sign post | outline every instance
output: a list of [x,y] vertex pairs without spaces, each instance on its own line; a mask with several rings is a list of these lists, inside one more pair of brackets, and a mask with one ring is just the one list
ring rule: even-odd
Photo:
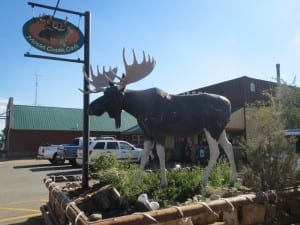
[[[89,84],[85,78],[83,80],[84,90],[83,97],[84,95],[83,102],[83,153],[83,157],[82,178],[82,182],[83,188],[85,191],[88,187],[88,158],[89,136],[89,117],[88,113],[89,99]],[[85,15],[85,31],[84,52],[84,68],[87,75],[89,78],[90,54],[90,12],[86,12]]]
[[[26,53],[24,55],[25,57],[29,57],[54,60],[65,61],[70,62],[83,63],[88,77],[89,77],[90,53],[90,12],[83,13],[55,7],[29,2],[27,3],[32,7],[39,7],[57,11],[59,11],[80,16],[84,16],[85,25],[84,28],[84,36],[79,28],[70,23],[66,20],[62,20],[49,15],[38,17],[40,18],[33,18],[25,23],[23,27],[23,35],[30,45],[42,51],[52,54],[59,54],[57,55],[69,54],[78,50],[84,45],[84,60],[56,57]],[[89,118],[87,110],[89,103],[89,93],[88,95],[89,86],[88,82],[84,79],[83,87],[84,91],[83,96],[83,156],[82,179],[82,186],[85,191],[88,187],[88,156],[89,134]]]

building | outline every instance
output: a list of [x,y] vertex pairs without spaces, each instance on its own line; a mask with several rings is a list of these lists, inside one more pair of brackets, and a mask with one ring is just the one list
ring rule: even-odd
[[197,89],[193,90],[183,93],[184,94],[190,94],[202,92],[212,93],[222,95],[226,97],[230,100],[232,107],[232,116],[231,121],[228,125],[227,129],[232,135],[237,136],[237,135],[242,136],[246,139],[247,133],[247,120],[246,122],[247,113],[253,104],[255,104],[258,102],[269,102],[269,98],[263,92],[272,92],[277,85],[277,83],[248,77],[247,76],[243,76],[238,78],[226,81],[220,83]]
[[[17,105],[13,105],[13,98],[10,98],[7,107],[7,112],[6,125],[4,130],[4,134],[6,139],[5,147],[8,158],[27,157],[36,157],[39,146],[47,143],[52,144],[72,143],[74,137],[83,136],[83,113],[81,109],[50,107],[37,106]],[[90,136],[99,136],[104,135],[109,136],[113,136],[120,139],[122,131],[134,126],[137,124],[136,119],[124,111],[122,114],[122,124],[120,129],[116,129],[114,122],[106,113],[102,117],[90,116]]]

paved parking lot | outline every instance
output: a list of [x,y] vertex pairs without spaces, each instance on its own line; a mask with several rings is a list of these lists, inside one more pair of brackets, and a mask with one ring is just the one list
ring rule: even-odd
[[44,223],[42,216],[41,218],[40,206],[44,204],[48,201],[48,191],[43,182],[43,178],[48,175],[81,175],[81,169],[72,168],[69,164],[58,166],[51,165],[47,160],[39,160],[31,159],[29,160],[16,160],[0,161],[0,225],[43,225]]

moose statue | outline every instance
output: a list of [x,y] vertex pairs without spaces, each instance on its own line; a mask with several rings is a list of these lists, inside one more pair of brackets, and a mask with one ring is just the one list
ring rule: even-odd
[[[202,186],[207,183],[210,173],[217,160],[219,153],[218,143],[220,144],[227,155],[232,171],[234,179],[236,178],[236,169],[233,152],[232,145],[226,137],[225,128],[230,119],[231,113],[231,105],[229,100],[222,96],[213,94],[203,93],[188,95],[171,95],[157,88],[152,88],[139,91],[129,90],[125,90],[126,85],[140,80],[150,74],[156,63],[154,59],[149,56],[146,59],[144,51],[142,63],[137,62],[134,50],[133,50],[133,64],[127,64],[125,57],[125,49],[123,49],[123,60],[125,68],[125,73],[121,78],[117,74],[117,68],[107,70],[103,67],[102,74],[97,66],[98,75],[95,75],[91,66],[91,79],[87,76],[83,68],[83,72],[86,80],[96,88],[93,90],[89,89],[88,93],[104,92],[102,96],[90,103],[88,110],[89,115],[101,116],[104,112],[108,113],[110,117],[114,119],[116,127],[120,127],[121,123],[121,112],[124,110],[136,118],[138,123],[144,134],[145,139],[144,144],[144,153],[142,157],[138,174],[140,176],[148,160],[149,154],[155,143],[158,157],[159,157],[161,173],[161,186],[168,186],[165,165],[165,140],[167,135],[189,136],[204,131],[206,136],[210,151],[210,160],[202,180]],[[120,81],[114,82],[115,77]]]

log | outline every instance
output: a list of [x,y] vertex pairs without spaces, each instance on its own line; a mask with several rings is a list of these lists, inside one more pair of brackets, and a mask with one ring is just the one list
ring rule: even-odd
[[[68,198],[64,193],[60,191],[58,185],[57,186],[55,182],[53,182],[51,178],[45,176],[44,181],[44,182],[49,191],[49,201],[50,211],[51,211],[56,215],[51,215],[52,220],[57,220],[57,216],[53,210],[53,209],[58,210],[60,210],[60,213],[63,213],[67,220],[69,220],[72,224],[81,225],[87,225],[88,223],[88,219],[86,215],[77,207],[75,203]],[[57,225],[59,225],[59,221],[57,221]],[[60,207],[55,207],[57,206],[54,204],[56,204]],[[62,219],[61,217],[60,220]]]
[[[179,212],[178,207],[174,207],[158,210],[147,212],[147,214],[143,213],[135,214],[102,220],[97,222],[97,225],[134,225],[138,224],[141,225],[145,225],[152,224],[157,222],[162,223],[166,221],[178,219],[183,217],[191,217],[196,216],[201,214],[205,215],[210,214],[215,214],[215,217],[211,217],[207,218],[206,224],[215,222],[219,220],[218,216],[220,212],[224,211],[228,211],[232,210],[232,206],[236,209],[244,205],[256,203],[273,203],[279,198],[286,198],[287,196],[292,197],[300,194],[300,186],[296,187],[282,190],[276,192],[274,191],[263,193],[243,195],[240,196],[217,200],[211,202],[206,205],[205,203],[199,203],[180,207],[180,210],[182,213]],[[231,204],[227,203],[230,202]]]
[[[89,221],[87,216],[78,208],[76,204],[69,199],[64,193],[60,191],[57,185],[51,179],[46,177],[44,180],[45,185],[49,190],[49,199],[51,202],[56,201],[59,206],[58,209],[62,210],[72,224],[81,225],[85,225],[89,224],[94,225],[148,225],[156,223],[164,223],[168,221],[176,220],[188,217],[192,217],[192,219],[198,216],[205,217],[204,224],[214,223],[220,221],[220,213],[226,211],[233,211],[243,206],[255,203],[260,204],[264,203],[273,204],[279,199],[299,197],[300,191],[300,186],[276,191],[271,191],[254,194],[250,194],[212,201],[208,203],[201,202],[189,205],[178,207],[174,207],[146,212],[147,213],[136,213],[129,215],[94,221]],[[49,203],[53,208],[53,203]]]

